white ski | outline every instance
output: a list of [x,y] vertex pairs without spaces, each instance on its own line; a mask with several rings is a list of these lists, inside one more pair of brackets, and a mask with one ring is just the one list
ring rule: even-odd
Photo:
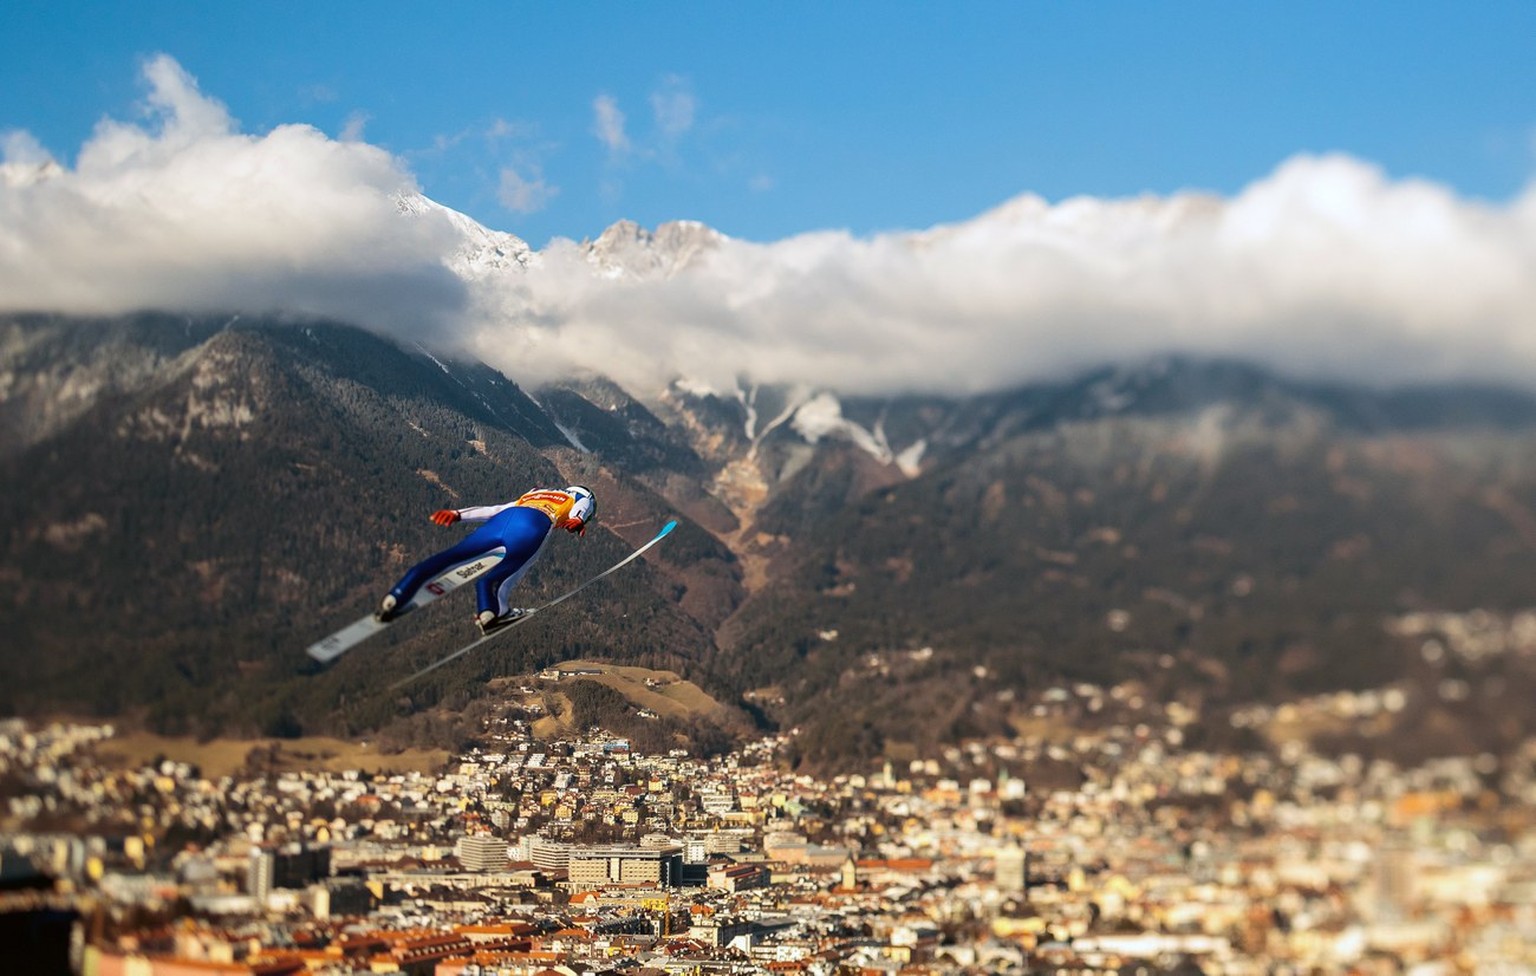
[[[492,569],[505,557],[505,549],[498,548],[485,555],[451,568],[422,586],[418,592],[396,615],[393,619],[431,603],[460,586],[471,581]],[[307,648],[307,654],[321,662],[330,662],[346,651],[389,627],[392,622],[379,622],[370,613]]]
[[574,596],[581,591],[633,561],[659,542],[677,526],[677,520],[668,521],[656,536],[613,565],[565,593],[536,608],[528,610],[525,614],[502,627],[478,638],[469,644],[390,686],[390,690],[395,690],[469,652],[484,643],[525,622],[540,612],[548,609]]

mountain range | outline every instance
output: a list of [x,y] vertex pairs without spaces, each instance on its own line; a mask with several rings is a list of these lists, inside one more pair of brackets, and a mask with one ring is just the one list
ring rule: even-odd
[[[734,706],[709,721],[736,733],[757,726],[799,729],[800,758],[823,765],[918,754],[941,743],[1013,729],[1042,692],[1069,683],[1136,686],[1156,700],[1200,705],[1213,740],[1232,735],[1228,709],[1344,688],[1373,688],[1423,674],[1423,660],[1392,621],[1415,611],[1508,613],[1528,606],[1536,567],[1536,399],[1520,391],[1450,386],[1389,390],[1294,381],[1242,362],[1163,357],[975,396],[849,396],[832,389],[741,381],[725,391],[679,380],[660,390],[628,390],[594,372],[527,389],[486,365],[335,322],[248,315],[197,316],[158,312],[95,319],[31,313],[0,318],[0,632],[0,712],[126,716],[167,732],[289,735],[310,732],[442,740],[491,678],[582,656],[676,670]],[[600,519],[584,539],[556,539],[525,586],[529,603],[574,585],[677,516],[681,528],[640,564],[504,640],[396,692],[388,687],[470,635],[468,606],[417,614],[325,672],[311,669],[302,647],[368,608],[409,563],[459,537],[426,521],[432,509],[503,501],[533,486],[576,482],[597,490]],[[673,275],[718,239],[703,225],[665,225],[653,234],[627,223],[582,246],[596,275]],[[1455,713],[1422,748],[1505,748],[1532,728],[1528,667],[1501,673],[1502,723],[1479,723],[1474,707]],[[455,260],[460,275],[535,273],[539,257],[514,237],[469,229]],[[679,743],[709,730],[673,727]],[[403,215],[434,204],[403,200]]]

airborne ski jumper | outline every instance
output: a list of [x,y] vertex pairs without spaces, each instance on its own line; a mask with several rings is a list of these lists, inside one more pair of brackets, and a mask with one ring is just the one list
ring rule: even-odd
[[423,560],[407,571],[383,598],[374,619],[385,624],[403,612],[422,587],[453,567],[464,566],[482,558],[500,557],[497,563],[474,578],[477,596],[476,623],[488,634],[509,624],[527,612],[508,605],[509,594],[539,556],[554,527],[581,535],[597,510],[591,490],[579,485],[562,489],[534,489],[511,502],[500,505],[438,510],[431,517],[434,523],[445,526],[462,521],[484,523],[458,543]]
[[[306,648],[309,656],[324,664],[388,628],[392,619],[430,604],[468,583],[476,582],[480,597],[476,620],[483,634],[478,639],[392,686],[397,688],[459,657],[541,611],[556,606],[638,559],[678,527],[676,518],[669,520],[652,538],[604,570],[537,607],[513,610],[507,606],[507,595],[542,548],[550,532],[557,525],[579,534],[595,515],[595,503],[589,490],[575,485],[562,491],[539,490],[505,506],[439,511],[432,518],[439,523],[483,519],[487,523],[456,546],[413,567],[381,603],[377,612],[361,617]],[[502,524],[513,527],[499,535]],[[531,515],[511,513],[534,510]]]

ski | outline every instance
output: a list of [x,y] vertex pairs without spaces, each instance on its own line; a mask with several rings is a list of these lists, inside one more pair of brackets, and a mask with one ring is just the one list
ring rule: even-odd
[[505,555],[504,549],[498,548],[487,554],[451,568],[422,586],[416,595],[402,607],[390,622],[380,622],[371,614],[358,619],[325,638],[312,644],[306,649],[309,656],[323,663],[328,663],[353,647],[388,628],[400,616],[434,602],[454,589],[479,577],[499,564]]
[[668,521],[653,538],[616,563],[570,590],[540,606],[532,609],[499,629],[478,638],[467,645],[390,686],[390,690],[395,690],[471,651],[483,644],[524,623],[539,613],[565,601],[595,583],[635,560],[667,536],[677,526],[677,520]]

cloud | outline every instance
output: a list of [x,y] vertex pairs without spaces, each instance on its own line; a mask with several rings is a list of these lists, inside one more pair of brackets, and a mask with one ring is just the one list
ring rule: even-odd
[[299,92],[301,99],[308,103],[315,104],[328,104],[339,100],[339,94],[334,87],[321,83],[316,83],[300,87]]
[[[145,63],[146,116],[135,123],[104,120],[66,169],[24,131],[0,135],[0,308],[104,314],[144,308],[333,316],[424,341],[461,345],[527,383],[579,366],[604,371],[643,395],[679,375],[726,387],[743,371],[759,380],[810,383],[849,392],[988,390],[1166,352],[1240,357],[1299,376],[1391,383],[1466,379],[1536,386],[1536,186],[1504,204],[1471,200],[1438,183],[1391,177],[1371,163],[1344,155],[1296,156],[1230,197],[1187,193],[1119,199],[1080,197],[1052,203],[1027,193],[968,220],[928,229],[866,236],[823,230],[764,244],[732,240],[683,224],[617,236],[622,247],[600,268],[582,245],[557,239],[528,263],[476,259],[474,246],[516,251],[518,246],[422,199],[401,160],[365,142],[337,140],[301,124],[248,135],[168,57]],[[535,164],[522,158],[501,169],[500,198],[513,211],[544,205],[556,191]],[[609,101],[612,144],[627,145],[616,103]]]
[[501,170],[497,199],[510,211],[521,214],[535,213],[545,208],[559,192],[559,188],[548,184],[537,166],[532,166],[530,175],[526,177],[510,166]]
[[539,341],[498,364],[524,374],[558,373],[574,358],[645,391],[680,373],[727,388],[740,371],[764,381],[802,382],[859,392],[988,390],[1163,353],[1240,357],[1301,376],[1385,383],[1469,380],[1536,383],[1536,187],[1505,206],[1470,201],[1433,182],[1391,179],[1371,164],[1346,156],[1298,156],[1232,198],[1193,194],[1125,199],[1074,198],[1054,204],[1027,194],[966,222],[917,232],[858,237],[838,232],[812,233],[765,245],[729,240],[699,252],[682,271],[663,276],[594,278],[577,248],[553,246],[499,323],[482,329],[474,346],[493,357],[511,336],[537,335]]
[[485,129],[484,136],[487,142],[493,143],[508,139],[524,139],[537,135],[538,127],[528,122],[518,121],[513,121],[498,117]]
[[34,136],[23,130],[8,130],[0,133],[0,158],[7,164],[21,168],[41,166],[53,161],[51,155]]
[[151,307],[192,311],[272,311],[347,318],[398,331],[445,326],[467,302],[465,287],[443,264],[457,239],[451,220],[432,211],[407,220],[399,200],[416,192],[415,180],[388,153],[360,141],[337,141],[306,125],[282,125],[260,136],[239,133],[223,104],[205,95],[174,60],[162,54],[145,62],[142,73],[147,88],[142,124],[104,119],[81,149],[74,167],[36,166],[35,141],[22,134],[8,137],[0,173],[0,310],[47,310],[74,313],[111,313]]
[[665,139],[674,139],[687,132],[693,127],[697,106],[697,100],[685,79],[676,75],[668,75],[650,96],[650,100],[656,124]]
[[338,138],[344,142],[359,142],[363,140],[367,122],[372,118],[370,114],[359,110],[350,113],[344,122]]
[[147,60],[143,65],[142,73],[150,88],[147,98],[147,109],[162,119],[166,134],[186,139],[227,133],[234,125],[224,104],[202,95],[195,80],[173,59],[162,54]]
[[599,94],[593,101],[594,122],[593,133],[612,155],[622,155],[630,149],[630,142],[625,132],[625,117],[613,96],[606,94]]
[[416,150],[407,154],[408,158],[417,158],[446,155],[460,149],[468,144],[477,151],[487,148],[494,150],[504,142],[534,139],[538,134],[538,127],[532,123],[508,120],[499,116],[483,127],[470,126],[451,133],[438,133],[433,136],[429,148]]

